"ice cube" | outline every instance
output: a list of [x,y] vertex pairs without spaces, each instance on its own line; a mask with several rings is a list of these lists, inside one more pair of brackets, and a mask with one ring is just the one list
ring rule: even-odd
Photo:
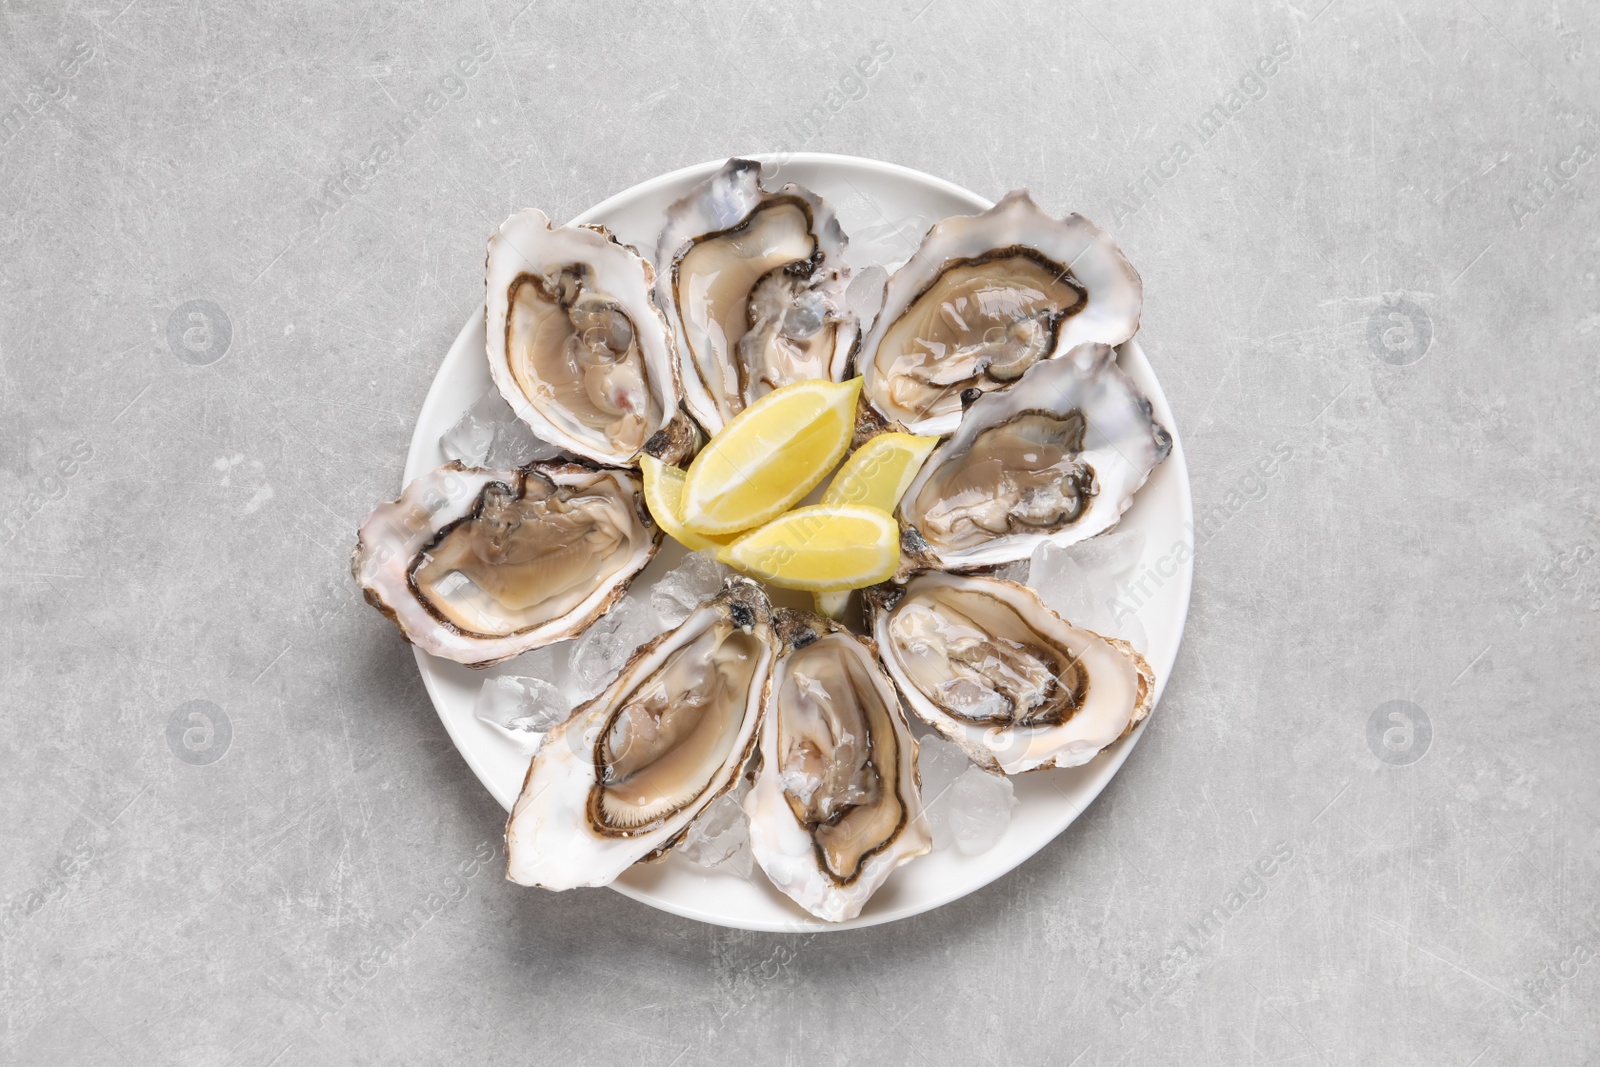
[[[893,221],[881,213],[874,204],[867,202],[853,213],[866,220],[866,224],[850,228],[847,258],[853,264],[859,265],[863,272],[871,265],[881,266],[887,273],[896,270],[915,255],[933,220],[918,214]],[[841,207],[841,218],[846,214]]]
[[488,467],[496,469],[513,469],[538,459],[547,459],[557,455],[559,449],[537,437],[515,414],[496,387],[491,386],[440,439],[440,447],[447,459],[456,460],[469,467]]
[[961,748],[938,734],[930,732],[918,739],[918,768],[924,800],[930,802],[942,795],[955,780],[972,765]]
[[1096,547],[1087,554],[1088,561],[1101,565],[1093,568],[1085,565],[1083,547],[1101,538],[1067,549],[1041,542],[1032,556],[1027,584],[1037,592],[1046,605],[1073,625],[1091,630],[1102,635],[1127,640],[1143,653],[1147,648],[1147,636],[1134,606],[1139,601],[1124,595],[1116,576],[1133,567],[1142,554],[1143,534],[1107,535],[1119,539],[1102,548]]
[[934,732],[919,738],[918,762],[921,792],[933,835],[933,849],[939,852],[953,844],[953,834],[948,816],[951,790],[957,779],[973,765],[961,749]]
[[1143,655],[1149,656],[1148,636],[1138,614],[1123,602],[1124,606],[1121,610],[1114,609],[1112,613],[1114,620],[1107,631],[1099,631],[1105,636],[1115,637],[1128,642]]
[[516,657],[513,664],[517,669],[519,675],[539,678],[559,684],[565,672],[567,662],[569,658],[571,646],[569,642],[558,642],[523,653]]
[[888,275],[884,267],[874,264],[856,272],[849,283],[846,293],[847,310],[857,315],[860,321],[860,329],[864,333],[869,329],[874,318],[881,307],[884,289]]
[[1101,615],[1105,610],[1103,597],[1115,597],[1115,584],[1109,576],[1095,574],[1084,568],[1076,556],[1068,550],[1047,542],[1041,542],[1034,551],[1031,561],[1028,582],[1048,607],[1074,625],[1098,630]]
[[629,597],[620,601],[604,616],[590,627],[574,644],[571,655],[571,683],[576,702],[588,700],[606,687],[625,664],[638,647],[660,632],[654,612],[640,599]]
[[687,555],[676,567],[662,575],[651,592],[651,604],[663,630],[677,627],[704,601],[717,595],[722,590],[724,579],[732,573],[730,568],[716,560],[714,552],[708,550]]
[[948,819],[956,847],[962,854],[970,856],[989,851],[1000,838],[1010,821],[1013,809],[1017,803],[1012,784],[1008,778],[972,767],[961,775],[950,789]]
[[478,419],[475,413],[478,405],[474,403],[439,439],[440,448],[447,460],[455,460],[468,467],[482,467],[493,443],[493,426]]
[[749,780],[742,778],[733,790],[714,801],[694,820],[674,851],[697,865],[708,868],[718,868],[741,877],[748,877],[752,870],[753,855],[749,845],[748,820],[742,808],[743,797],[749,790]]
[[548,731],[569,717],[572,707],[559,687],[547,680],[535,677],[500,676],[487,679],[481,687],[475,706],[475,715],[518,748],[522,754],[530,756],[536,753]]
[[1115,579],[1129,572],[1139,561],[1142,556],[1146,541],[1144,533],[1131,529],[1119,529],[1087,539],[1072,546],[1068,550],[1084,569]]

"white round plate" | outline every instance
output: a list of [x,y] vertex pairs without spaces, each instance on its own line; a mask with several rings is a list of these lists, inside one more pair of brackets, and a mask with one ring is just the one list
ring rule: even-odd
[[[1035,854],[1065,829],[1102,790],[1132,751],[1149,719],[1125,739],[1084,767],[1033,772],[1013,779],[1018,803],[1008,828],[993,849],[970,858],[950,849],[914,860],[896,871],[855,920],[832,925],[814,919],[769,885],[757,869],[749,880],[699,867],[680,857],[634,866],[613,886],[624,895],[681,916],[734,928],[791,932],[871,926],[923,913],[983,887]],[[857,270],[876,261],[891,270],[910,256],[929,224],[950,215],[978,213],[991,202],[953,184],[907,168],[860,158],[807,153],[763,158],[769,189],[789,180],[809,187],[833,204],[850,242],[848,259]],[[1173,667],[1184,627],[1192,580],[1192,502],[1185,458],[1167,401],[1136,341],[1123,347],[1120,363],[1150,398],[1157,418],[1173,433],[1173,452],[1146,483],[1118,528],[1144,532],[1144,555],[1130,574],[1138,586],[1138,617],[1149,639],[1145,654],[1156,674],[1157,698]],[[416,652],[424,684],[450,737],[481,782],[508,811],[520,789],[529,762],[473,714],[477,694],[487,676],[518,673],[516,660],[484,672]],[[404,472],[407,481],[445,463],[438,439],[490,385],[482,311],[473,314],[444,359],[421,410]],[[662,176],[625,190],[569,221],[602,224],[651,260],[666,207],[722,165],[718,159]],[[669,538],[629,594],[646,596],[655,580],[682,559],[685,551]]]

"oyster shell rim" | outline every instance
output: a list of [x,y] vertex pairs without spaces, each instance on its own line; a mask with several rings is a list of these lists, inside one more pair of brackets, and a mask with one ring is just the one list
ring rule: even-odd
[[[612,609],[659,551],[664,534],[644,506],[642,480],[637,471],[627,468],[601,466],[584,460],[541,460],[513,469],[466,467],[456,459],[408,481],[397,498],[377,503],[360,525],[349,563],[351,574],[366,601],[395,626],[406,643],[430,655],[475,669],[484,669],[542,647],[576,637]],[[634,515],[647,536],[647,545],[614,580],[597,587],[569,612],[544,624],[505,635],[487,637],[464,632],[419,600],[411,579],[412,561],[446,527],[460,522],[477,507],[485,489],[495,483],[507,485],[506,475],[518,479],[529,469],[562,477],[593,473],[617,477],[635,491]],[[408,503],[428,510],[428,525],[407,533],[410,540],[427,533],[405,556],[406,562],[399,572],[400,590],[391,589],[385,579],[392,556],[377,557],[376,536],[405,529],[399,513]],[[460,474],[479,484],[459,498],[446,489],[444,506],[428,509],[425,496],[444,475]],[[414,632],[405,612],[386,595],[401,591],[404,598],[416,602],[428,621],[424,631]],[[363,578],[363,565],[370,560],[373,570]]]
[[1139,474],[1117,501],[1107,523],[1087,533],[1089,515],[1104,518],[1104,491],[1098,489],[1081,518],[1048,532],[995,534],[968,548],[944,548],[927,538],[906,510],[930,480],[942,461],[960,456],[984,432],[1011,419],[1007,418],[984,425],[981,420],[990,411],[1015,417],[1036,412],[1055,413],[1048,403],[1012,390],[996,390],[976,396],[962,408],[960,425],[934,448],[908,486],[894,514],[902,529],[902,564],[895,577],[903,582],[914,571],[933,569],[957,573],[971,573],[1027,558],[1042,542],[1066,547],[1115,530],[1157,468],[1169,459],[1175,446],[1171,431],[1155,415],[1151,400],[1120,364],[1120,348],[1089,341],[1033,366],[1017,380],[1065,378],[1063,383],[1050,382],[1053,402],[1065,402],[1076,382],[1104,373],[1126,390],[1150,431],[1153,459],[1148,466],[1134,464],[1123,451],[1110,441],[1103,447]]
[[[1092,762],[1134,731],[1153,712],[1159,688],[1154,670],[1144,656],[1131,643],[1071,623],[1046,605],[1036,592],[1027,585],[986,575],[956,573],[944,570],[926,570],[904,583],[882,583],[864,592],[863,602],[868,624],[879,647],[880,660],[910,712],[949,741],[959,746],[973,763],[987,771],[1011,777],[1040,770],[1076,768]],[[915,581],[933,578],[936,584],[992,584],[1008,594],[999,598],[1015,610],[1010,597],[1022,598],[1030,611],[1037,609],[1046,627],[1074,629],[1102,641],[1130,663],[1136,676],[1134,705],[1122,730],[1093,753],[1064,762],[1060,750],[1049,750],[1043,758],[1034,759],[1026,748],[1021,758],[1001,761],[990,748],[965,735],[962,724],[945,714],[924,712],[920,704],[929,703],[904,674],[890,648],[886,633],[890,617],[909,592]],[[1038,731],[1042,733],[1063,730],[1071,723],[1071,716],[1064,723]],[[1013,727],[987,728],[984,733],[1010,733]]]
[[[484,271],[485,296],[484,301],[485,354],[493,384],[516,415],[539,439],[602,465],[637,468],[644,446],[685,417],[674,331],[656,300],[656,273],[649,259],[601,223],[569,222],[559,226],[539,208],[526,207],[513,212],[492,231],[486,243]],[[621,255],[630,267],[639,266],[643,289],[638,295],[649,315],[636,314],[631,300],[625,309],[640,342],[640,358],[644,362],[651,396],[661,407],[661,423],[647,426],[644,441],[636,450],[602,449],[554,422],[522,392],[510,367],[504,332],[510,321],[509,286],[495,284],[502,258],[515,256],[521,262],[509,281],[511,286],[529,273],[530,257],[507,230],[518,232],[526,226],[538,240],[571,239],[591,246],[587,251],[594,255]],[[653,335],[646,345],[646,326]],[[612,293],[620,302],[625,294]],[[503,328],[493,328],[497,320]]]
[[[756,865],[779,893],[816,918],[831,924],[851,920],[900,867],[932,852],[932,833],[921,791],[919,743],[911,728],[899,689],[883,665],[876,640],[817,613],[800,609],[776,608],[773,629],[780,646],[772,664],[763,722],[758,731],[758,747],[761,763],[753,787],[742,803],[750,826],[749,841]],[[776,753],[778,713],[775,706],[782,692],[781,668],[789,656],[834,633],[846,636],[864,661],[875,683],[897,741],[896,780],[910,782],[909,794],[901,792],[902,816],[892,836],[863,854],[852,877],[842,884],[832,877],[815,854],[815,839],[797,823],[767,760]],[[790,835],[812,838],[811,866],[804,881],[792,889],[768,871],[768,864],[789,854],[779,854],[774,838]],[[772,827],[773,840],[767,837],[764,808],[768,807],[776,818],[785,820],[781,826]],[[816,894],[811,904],[796,894]]]
[[[1025,247],[1050,264],[1059,261],[1041,246],[1073,229],[1086,248],[1063,266],[1080,283],[1082,278],[1071,269],[1090,247],[1106,256],[1103,273],[1116,276],[1129,291],[1131,307],[1121,315],[1121,323],[1100,336],[1063,336],[1062,322],[1069,323],[1094,303],[1101,285],[1080,284],[1086,299],[1071,313],[1055,322],[1048,352],[1038,363],[1054,359],[1087,342],[1119,346],[1137,335],[1143,313],[1143,280],[1111,233],[1076,211],[1057,218],[1040,207],[1026,188],[1013,189],[986,208],[969,215],[951,215],[932,223],[913,255],[890,275],[871,327],[861,337],[852,361],[863,378],[863,400],[885,424],[902,426],[909,432],[937,436],[950,435],[962,421],[965,408],[937,415],[907,419],[904,412],[890,411],[880,401],[875,388],[877,351],[889,329],[922,297],[953,264],[970,262],[999,250]],[[1014,239],[999,237],[967,250],[978,254],[939,255],[936,261],[927,255],[929,248],[939,251],[947,244],[959,250],[968,231],[980,231],[985,227],[1019,227]],[[1030,243],[1019,239],[1028,226],[1055,227],[1054,233],[1037,235]],[[1017,383],[1014,378],[1004,386],[987,392],[1007,392]]]

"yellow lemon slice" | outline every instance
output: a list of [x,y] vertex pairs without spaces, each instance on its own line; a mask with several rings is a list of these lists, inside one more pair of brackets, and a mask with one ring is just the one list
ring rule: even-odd
[[875,507],[892,514],[929,454],[940,441],[935,437],[896,432],[876,435],[848,458],[831,481],[822,499],[823,504],[856,504]]
[[693,460],[688,469],[683,494],[683,524],[697,533],[716,536],[750,529],[774,519],[806,495],[840,461],[852,436],[860,378],[841,383],[808,379],[779,388],[757,400],[728,423]]
[[672,537],[693,550],[721,549],[729,542],[729,538],[714,539],[688,529],[683,523],[682,500],[685,472],[679,468],[669,465],[646,453],[641,455],[644,492],[647,506],[658,526]]
[[894,519],[883,510],[855,505],[816,505],[793,510],[736,540],[721,552],[726,561],[750,574],[781,587],[818,592],[832,592],[864,587],[888,579],[899,564],[899,528]]

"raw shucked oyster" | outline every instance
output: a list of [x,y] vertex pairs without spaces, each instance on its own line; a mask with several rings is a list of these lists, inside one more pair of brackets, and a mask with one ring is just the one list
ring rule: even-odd
[[974,569],[1027,558],[1042,541],[1067,546],[1114,528],[1153,469],[1171,453],[1171,434],[1154,419],[1150,402],[1118,365],[1114,348],[1089,343],[1029,369],[1015,389],[979,396],[968,408],[957,431],[932,453],[902,498],[898,514],[907,528],[908,555],[921,563],[954,570]]
[[454,462],[413,480],[398,500],[378,505],[361,528],[350,567],[368,602],[392,620],[407,639],[428,653],[482,668],[547,644],[576,636],[609,609],[654,554],[662,536],[645,509],[638,473],[567,462],[540,462],[512,471],[465,468]]
[[1028,587],[998,579],[926,571],[902,587],[883,585],[868,591],[866,598],[882,660],[911,709],[985,769],[1013,774],[1045,767],[1073,767],[1084,763],[1128,732],[1150,712],[1155,680],[1149,665],[1128,643],[1073,626],[1048,609]]
[[659,857],[672,847],[706,806],[733,786],[753,749],[766,698],[774,652],[768,600],[756,582],[731,577],[722,593],[697,609],[679,627],[644,644],[607,688],[549,733],[532,763],[505,830],[509,880],[558,890],[608,884],[636,861]]
[[1110,236],[1077,213],[1058,220],[1040,210],[1025,190],[1011,192],[986,213],[945,219],[931,227],[918,252],[888,279],[882,307],[855,360],[864,378],[863,395],[885,420],[922,434],[949,434],[961,420],[962,392],[973,388],[986,392],[1009,388],[1032,366],[1086,342],[1119,345],[1138,331],[1143,282]]
[[775,886],[817,917],[834,922],[852,919],[896,867],[932,849],[931,832],[923,807],[916,770],[917,745],[904,719],[894,687],[880,667],[871,642],[820,616],[780,609],[774,624],[782,646],[760,735],[761,769],[745,803],[755,859]]
[[516,414],[546,441],[597,462],[617,466],[634,466],[645,442],[663,428],[677,436],[679,457],[693,445],[690,430],[680,415],[673,348],[668,328],[653,299],[654,274],[650,264],[599,226],[554,226],[542,212],[529,208],[509,217],[489,240],[486,265],[486,347],[492,379]]
[[745,406],[781,385],[805,379],[843,380],[859,322],[845,304],[850,271],[843,258],[846,239],[830,206],[806,188],[790,183],[771,193],[761,188],[759,163],[736,158],[671,206],[658,246],[658,304],[665,310],[676,336],[680,378],[686,407],[708,434],[714,434]]

